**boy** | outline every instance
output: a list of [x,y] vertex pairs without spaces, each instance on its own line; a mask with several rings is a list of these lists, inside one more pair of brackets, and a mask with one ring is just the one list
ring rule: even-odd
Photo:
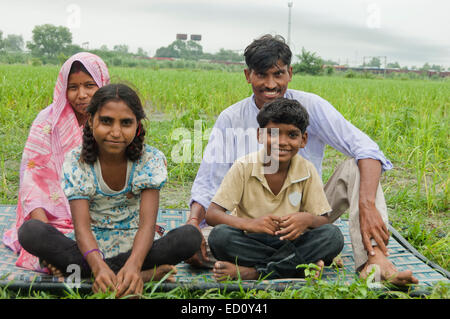
[[[215,226],[208,238],[208,243],[213,254],[217,259],[213,269],[214,276],[218,281],[225,278],[251,280],[265,277],[271,279],[301,276],[303,272],[295,267],[300,264],[316,263],[319,267],[332,262],[333,258],[339,254],[343,247],[343,237],[338,227],[330,224],[327,213],[331,211],[324,192],[321,180],[313,164],[297,154],[300,148],[304,148],[307,142],[307,134],[306,129],[309,123],[308,113],[298,101],[280,98],[264,105],[257,117],[258,125],[258,142],[264,144],[264,148],[256,153],[252,153],[237,160],[226,174],[206,213],[206,220],[209,225]],[[225,214],[226,210],[232,211],[231,215]],[[265,140],[264,130],[268,135]]]

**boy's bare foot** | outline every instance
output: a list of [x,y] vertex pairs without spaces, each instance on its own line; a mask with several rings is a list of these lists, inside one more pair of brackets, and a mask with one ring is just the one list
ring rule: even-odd
[[259,274],[255,268],[251,267],[237,266],[232,263],[224,261],[217,261],[214,265],[213,269],[214,277],[217,281],[231,280],[235,280],[239,278],[243,280],[255,280],[259,278]]
[[375,265],[379,267],[379,278],[375,277],[375,279],[381,279],[379,280],[385,281],[398,286],[404,286],[410,284],[418,284],[419,282],[417,278],[413,276],[412,270],[398,271],[396,268],[383,253],[378,247],[374,246],[375,254],[374,256],[369,256],[368,260],[361,271],[359,278],[366,279]]
[[156,269],[152,268],[141,272],[141,275],[143,282],[154,281],[159,281],[170,272],[173,271],[165,281],[168,282],[175,282],[175,278],[172,276],[177,273],[177,270],[175,266],[166,264],[165,265],[161,265],[156,267]]

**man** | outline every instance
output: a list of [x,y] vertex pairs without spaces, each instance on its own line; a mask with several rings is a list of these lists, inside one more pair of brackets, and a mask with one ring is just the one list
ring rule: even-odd
[[[265,35],[251,43],[246,49],[244,54],[247,67],[244,71],[247,82],[252,85],[253,95],[225,109],[217,118],[191,191],[190,216],[187,223],[200,227],[205,226],[205,214],[226,173],[236,159],[259,149],[256,139],[256,131],[258,127],[256,116],[264,104],[280,97],[298,100],[307,110],[310,117],[307,146],[299,151],[300,155],[312,162],[321,176],[324,150],[326,143],[350,158],[337,167],[324,189],[332,210],[329,216],[332,221],[349,209],[349,224],[356,269],[364,279],[374,264],[379,271],[380,279],[388,280],[397,285],[404,285],[418,282],[410,270],[399,272],[388,259],[387,245],[389,238],[387,226],[387,208],[379,181],[381,173],[392,168],[392,164],[385,157],[375,142],[345,119],[330,103],[315,94],[288,89],[288,83],[292,80],[291,51],[281,36]],[[187,262],[197,265],[205,265],[208,260],[205,241],[201,252]]]

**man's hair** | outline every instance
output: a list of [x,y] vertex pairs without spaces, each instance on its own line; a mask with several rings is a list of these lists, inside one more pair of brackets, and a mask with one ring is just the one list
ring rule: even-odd
[[309,123],[309,116],[306,110],[297,100],[293,100],[284,98],[279,98],[271,102],[267,103],[262,107],[257,116],[257,120],[260,128],[265,128],[270,121],[274,123],[285,124],[291,124],[295,126],[301,130],[302,134],[304,134]]
[[259,72],[264,72],[277,64],[279,60],[289,67],[291,62],[292,52],[282,36],[278,35],[273,36],[269,34],[267,34],[255,40],[249,45],[246,48],[244,53],[245,61],[249,69]]

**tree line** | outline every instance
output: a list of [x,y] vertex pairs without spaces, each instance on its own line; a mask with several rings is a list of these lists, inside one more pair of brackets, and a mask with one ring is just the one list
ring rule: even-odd
[[[72,42],[72,35],[68,27],[46,24],[35,26],[32,32],[32,40],[25,43],[22,35],[9,34],[5,37],[0,29],[0,63],[30,63],[34,65],[47,64],[61,64],[71,55],[86,50],[79,45]],[[176,40],[167,46],[158,48],[154,56],[192,61],[226,61],[236,63],[244,63],[243,55],[235,51],[222,48],[216,54],[204,52],[199,42],[191,41]],[[136,53],[130,52],[128,46],[124,44],[117,44],[110,51],[105,44],[97,49],[87,50],[101,56],[109,65],[130,67],[150,64],[141,60],[149,57],[148,53],[142,48],[138,48]],[[302,48],[300,54],[296,55],[297,61],[293,65],[293,72],[314,75],[326,74],[331,75],[334,71],[332,65],[339,65],[335,61],[323,59],[315,53]],[[444,67],[433,64],[425,63],[421,68],[411,67],[410,70],[433,71],[445,71]],[[374,56],[370,62],[360,66],[381,68],[381,60]],[[407,66],[401,67],[398,62],[391,62],[384,67],[408,70]],[[187,64],[179,62],[177,64],[166,62],[169,67],[182,67],[196,65],[191,62]]]
[[[35,64],[59,64],[63,62],[70,56],[78,52],[87,51],[79,45],[73,43],[72,34],[68,28],[63,26],[55,26],[50,24],[36,25],[32,31],[32,37],[31,41],[24,42],[22,35],[9,34],[5,37],[0,29],[0,62],[7,63],[26,63],[30,61]],[[198,43],[192,40],[188,41],[177,40],[166,47],[162,47],[156,50],[155,57],[165,57],[195,61],[200,60],[211,60],[237,62],[243,62],[243,56],[231,50],[221,49],[215,54],[203,52],[202,46]],[[92,49],[88,51],[95,53],[104,58],[111,61],[113,65],[120,65],[122,60],[129,64],[128,59],[145,58],[149,57],[148,53],[142,48],[138,48],[136,53],[130,52],[128,45],[124,44],[114,45],[111,51],[105,44],[97,49]]]

